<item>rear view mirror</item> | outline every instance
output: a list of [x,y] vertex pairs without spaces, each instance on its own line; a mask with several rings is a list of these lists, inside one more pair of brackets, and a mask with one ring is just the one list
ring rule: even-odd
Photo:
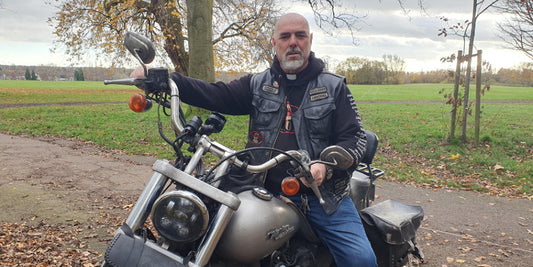
[[354,160],[350,153],[343,148],[337,145],[333,145],[325,148],[320,155],[320,160],[325,162],[336,163],[331,166],[337,169],[346,169],[352,166],[354,162]]
[[155,49],[152,42],[147,38],[137,33],[131,32],[127,32],[124,39],[124,43],[126,47],[141,63],[148,64],[154,60],[155,56]]

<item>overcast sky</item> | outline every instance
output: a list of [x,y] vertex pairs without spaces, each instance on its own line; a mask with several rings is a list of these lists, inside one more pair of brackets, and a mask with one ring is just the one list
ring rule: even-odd
[[[440,58],[447,56],[463,48],[463,42],[461,38],[449,36],[445,38],[437,36],[439,28],[446,26],[438,17],[446,16],[456,22],[467,20],[471,18],[472,1],[462,0],[424,0],[426,10],[422,12],[417,6],[418,0],[405,0],[408,13],[401,11],[396,0],[357,0],[355,4],[357,15],[364,16],[363,20],[357,26],[356,39],[357,45],[353,45],[351,36],[344,32],[336,32],[333,36],[327,35],[314,24],[313,16],[307,6],[291,3],[289,10],[301,13],[311,21],[311,29],[314,34],[313,49],[319,57],[328,56],[335,63],[354,56],[380,59],[385,54],[397,55],[406,61],[408,71],[415,71],[448,68],[455,68],[450,64],[441,63]],[[46,20],[54,14],[54,10],[51,6],[44,4],[45,0],[0,0],[3,9],[0,9],[0,65],[51,65],[62,66],[68,64],[64,55],[51,53],[50,49],[54,47],[52,29]],[[511,67],[523,62],[531,61],[522,53],[504,48],[504,43],[497,37],[496,22],[502,18],[492,13],[484,13],[478,21],[475,49],[483,49],[484,60],[488,60],[494,68]],[[80,65],[94,65],[94,62],[85,62]]]

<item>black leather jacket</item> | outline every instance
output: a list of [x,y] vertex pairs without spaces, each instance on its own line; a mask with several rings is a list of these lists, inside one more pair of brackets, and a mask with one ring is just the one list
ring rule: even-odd
[[[335,100],[344,84],[344,78],[328,72],[322,72],[313,80],[309,82],[297,112],[292,114],[292,119],[299,149],[307,151],[312,159],[317,159],[323,149],[332,144],[334,131]],[[248,141],[247,147],[274,147],[275,143],[286,113],[284,109],[286,100],[286,91],[273,85],[279,84],[270,71],[266,71],[260,74],[254,75],[251,80],[252,102],[253,108],[250,115],[250,123],[249,130],[251,137]],[[337,171],[334,177],[325,181],[319,188],[326,202],[324,209],[328,214],[333,213],[342,199],[348,194],[348,188],[349,176],[347,171]],[[253,164],[260,164],[271,158],[272,151],[255,150]],[[263,183],[266,174],[262,174]]]
[[[298,110],[292,115],[298,148],[308,151],[312,159],[317,159],[324,148],[330,145],[340,145],[349,151],[354,158],[354,168],[361,159],[366,147],[366,136],[363,131],[360,118],[353,98],[345,84],[343,77],[324,71],[322,62],[311,55],[308,66],[305,71],[306,76],[301,87],[306,89]],[[285,75],[279,67],[279,63],[276,59],[271,69],[256,75],[249,75],[228,83],[209,83],[173,73],[172,77],[177,83],[180,88],[180,97],[185,103],[201,107],[210,110],[232,115],[250,115],[249,135],[247,147],[274,147],[286,111],[283,104],[287,93],[284,88]],[[336,171],[331,179],[325,181],[320,187],[321,192],[326,202],[324,209],[329,214],[333,213],[342,199],[348,194],[349,171]],[[270,158],[271,153],[264,150],[253,151],[254,155],[253,163],[262,163]]]

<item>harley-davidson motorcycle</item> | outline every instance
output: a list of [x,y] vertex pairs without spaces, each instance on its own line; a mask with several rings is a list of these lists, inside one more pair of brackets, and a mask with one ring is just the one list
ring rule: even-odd
[[[277,156],[259,165],[249,165],[245,158],[250,149],[235,151],[213,140],[209,136],[222,130],[226,120],[221,114],[213,113],[204,122],[196,116],[186,122],[180,106],[179,88],[169,76],[169,69],[145,67],[155,58],[155,50],[152,43],[144,36],[129,32],[124,39],[125,46],[141,62],[146,77],[117,80],[106,80],[104,84],[119,84],[134,85],[145,89],[144,94],[136,94],[130,100],[130,108],[137,112],[147,111],[155,102],[159,111],[170,117],[173,138],[167,137],[162,128],[161,115],[158,122],[160,135],[175,150],[176,158],[174,162],[159,160],[154,163],[152,176],[131,211],[123,226],[117,231],[105,254],[103,266],[316,266],[335,266],[327,249],[316,236],[302,212],[286,197],[274,195],[260,186],[248,184],[244,175],[237,178],[231,173],[237,171],[251,175],[265,172],[284,161],[290,161],[294,176],[283,179],[282,186],[284,194],[289,196],[297,194],[299,187],[298,179],[305,179],[319,200],[323,203],[321,193],[310,172],[310,165],[317,163],[323,163],[335,169],[346,169],[353,164],[353,159],[347,151],[338,146],[330,146],[323,150],[318,160],[311,160],[305,150],[277,151]],[[375,189],[374,181],[385,172],[371,166],[378,143],[377,135],[367,130],[367,149],[360,165],[353,173],[350,183],[351,197],[361,216],[366,231],[380,266],[397,266],[410,265],[413,259],[423,260],[423,256],[416,243],[416,233],[423,217],[422,208],[392,200],[387,200],[373,205]],[[202,159],[208,154],[214,155],[219,161],[208,168]],[[233,184],[230,191],[227,184]]]

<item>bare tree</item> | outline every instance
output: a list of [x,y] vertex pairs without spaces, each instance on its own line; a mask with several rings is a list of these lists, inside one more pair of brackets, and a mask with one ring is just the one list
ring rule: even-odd
[[[243,66],[239,71],[253,69],[260,64],[270,63],[273,55],[270,40],[273,27],[280,10],[278,1],[266,0],[203,0],[199,1],[185,0],[172,1],[168,0],[118,0],[96,1],[74,0],[46,0],[52,5],[56,5],[58,12],[48,20],[55,29],[57,47],[64,47],[66,52],[76,61],[80,60],[89,52],[96,51],[96,55],[118,66],[130,61],[130,57],[124,56],[123,37],[127,31],[134,31],[143,33],[152,39],[160,51],[165,51],[175,70],[188,75],[191,66],[210,70],[205,73],[192,70],[194,77],[212,81],[215,65],[220,69],[229,66]],[[295,0],[308,4],[313,10],[317,24],[327,32],[337,32],[331,29],[344,28],[349,30],[353,36],[362,17],[354,15],[353,8],[344,8],[344,4],[351,3],[350,0]],[[404,0],[397,0],[403,10]],[[213,17],[212,23],[207,17],[210,13]],[[203,59],[215,57],[214,61]],[[195,16],[204,17],[196,21]],[[418,0],[420,7],[424,1]]]
[[498,28],[501,33],[500,38],[506,42],[511,48],[524,52],[529,58],[533,59],[533,1],[529,0],[502,0],[501,4],[498,6],[499,10],[510,16],[504,22],[498,23]]
[[[473,0],[472,14],[471,21],[467,20],[463,23],[453,24],[445,28],[439,29],[439,36],[447,36],[449,32],[462,37],[464,42],[464,47],[466,44],[466,40],[468,40],[468,53],[457,59],[467,61],[467,66],[465,80],[465,86],[463,102],[464,102],[463,107],[464,108],[462,122],[462,133],[461,138],[463,142],[466,142],[466,137],[467,117],[470,113],[469,93],[471,78],[471,71],[472,57],[476,56],[473,51],[478,17],[490,8],[495,6],[500,0],[493,0],[489,1],[483,0]],[[441,18],[443,21],[448,22],[448,18]],[[455,98],[453,102],[458,104]]]

